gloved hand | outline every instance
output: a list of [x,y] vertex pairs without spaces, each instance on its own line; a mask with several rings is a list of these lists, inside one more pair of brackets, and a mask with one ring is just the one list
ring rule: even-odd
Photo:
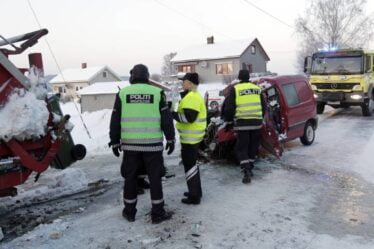
[[112,147],[113,154],[117,157],[121,156],[120,155],[121,148],[119,147],[121,146],[120,143],[109,142],[108,145],[110,147]]
[[233,129],[233,123],[231,122],[225,122],[224,131],[227,132]]
[[165,148],[167,150],[167,154],[169,155],[174,151],[175,147],[175,141],[173,140],[168,140]]

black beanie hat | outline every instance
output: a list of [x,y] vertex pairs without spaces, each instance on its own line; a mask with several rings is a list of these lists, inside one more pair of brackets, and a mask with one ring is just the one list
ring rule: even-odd
[[199,83],[199,77],[197,73],[186,73],[182,80],[187,80],[191,82],[196,85],[200,84]]
[[241,70],[240,70],[238,75],[238,79],[243,82],[248,82],[250,77],[249,71],[244,69],[243,69]]
[[144,82],[148,82],[149,78],[149,73],[148,69],[145,65],[141,64],[136,64],[130,72],[130,77],[129,81],[130,83],[134,83],[139,82],[139,83]]

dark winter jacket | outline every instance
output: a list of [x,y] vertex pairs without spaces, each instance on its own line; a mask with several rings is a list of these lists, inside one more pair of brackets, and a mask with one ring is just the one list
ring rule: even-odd
[[[169,108],[167,104],[165,95],[163,91],[161,91],[161,99],[159,107],[160,112],[161,116],[161,128],[167,141],[175,140],[175,133],[172,115]],[[121,120],[122,106],[121,99],[117,93],[114,105],[110,123],[110,136],[111,144],[120,144],[121,138]],[[145,144],[140,146],[158,146],[163,144],[161,143],[156,143],[152,144]],[[143,82],[133,82],[133,84],[140,83],[145,83]],[[135,144],[138,146],[140,144]]]
[[[236,109],[236,94],[235,89],[233,86],[230,90],[229,94],[225,99],[224,103],[222,107],[222,115],[225,122],[233,122],[234,120]],[[256,119],[237,119],[234,125],[238,127],[239,126],[259,126],[262,124],[262,120]],[[264,116],[264,114],[266,109],[266,105],[262,95],[261,96],[261,100],[262,112]],[[247,82],[241,82],[237,84],[244,83],[249,83]]]

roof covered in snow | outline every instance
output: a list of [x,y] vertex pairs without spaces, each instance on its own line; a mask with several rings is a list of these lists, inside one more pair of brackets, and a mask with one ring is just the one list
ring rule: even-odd
[[246,49],[254,42],[258,43],[260,47],[263,51],[267,60],[270,60],[268,56],[262,47],[257,38],[250,38],[252,39],[240,40],[229,41],[223,42],[215,42],[212,44],[206,44],[208,43],[188,47],[178,52],[176,56],[170,61],[174,62],[178,62],[196,60],[205,60],[226,58],[239,57],[243,54]]
[[95,83],[82,89],[83,90],[78,91],[78,94],[82,96],[83,95],[88,95],[107,94],[114,94],[118,93],[119,89],[121,89],[129,85],[129,81],[119,81],[117,82],[101,82]]
[[120,77],[112,70],[107,66],[96,66],[94,67],[81,68],[67,69],[63,71],[63,72],[59,74],[50,81],[51,84],[70,82],[86,82],[90,81],[99,74],[103,72],[104,70],[108,71],[118,78],[120,81]]

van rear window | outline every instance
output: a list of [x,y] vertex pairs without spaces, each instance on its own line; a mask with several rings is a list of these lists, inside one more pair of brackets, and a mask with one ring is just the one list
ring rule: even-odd
[[300,103],[295,86],[292,82],[291,84],[287,84],[282,86],[282,87],[286,100],[288,106],[292,106],[296,105]]

